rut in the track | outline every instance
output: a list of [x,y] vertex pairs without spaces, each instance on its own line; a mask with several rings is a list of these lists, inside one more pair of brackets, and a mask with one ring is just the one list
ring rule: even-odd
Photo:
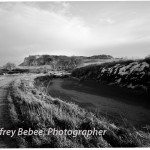
[[[11,121],[9,116],[8,103],[7,97],[9,85],[10,82],[6,80],[6,81],[4,80],[2,81],[0,81],[0,128],[9,129],[7,130],[11,129]],[[14,142],[10,136],[6,136],[0,135],[0,148],[11,148],[15,147],[15,143]]]

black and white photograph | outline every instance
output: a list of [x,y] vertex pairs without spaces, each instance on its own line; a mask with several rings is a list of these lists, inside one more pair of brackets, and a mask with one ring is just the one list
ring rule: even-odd
[[150,147],[150,1],[0,1],[0,148],[94,148],[141,148]]

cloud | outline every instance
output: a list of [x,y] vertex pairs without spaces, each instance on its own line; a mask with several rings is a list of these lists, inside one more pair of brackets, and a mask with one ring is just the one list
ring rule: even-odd
[[[0,52],[2,56],[7,54],[16,57],[21,54],[22,55],[27,55],[31,53],[45,53],[54,54],[60,51],[64,50],[64,54],[66,54],[65,51],[81,48],[84,48],[90,45],[90,28],[87,27],[82,19],[78,17],[71,17],[67,15],[64,15],[64,12],[70,6],[66,4],[68,3],[63,3],[62,9],[63,11],[54,11],[54,7],[51,9],[42,9],[38,7],[40,6],[35,7],[35,5],[30,5],[23,3],[8,3],[0,7],[0,20],[2,20],[0,23],[0,43],[2,51]],[[28,48],[32,52],[27,51]]]
[[100,18],[99,21],[100,23],[105,24],[114,24],[115,22],[113,19],[109,18]]
[[25,4],[39,8],[43,10],[46,10],[51,12],[52,11],[56,13],[66,14],[70,14],[70,10],[69,12],[71,6],[70,3],[62,1],[50,1],[52,2],[48,2],[36,3],[38,2],[27,3]]

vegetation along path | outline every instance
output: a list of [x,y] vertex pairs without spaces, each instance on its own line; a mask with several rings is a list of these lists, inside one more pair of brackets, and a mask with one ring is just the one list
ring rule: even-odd
[[[7,129],[11,129],[11,121],[9,116],[8,103],[7,96],[10,83],[16,79],[16,76],[0,76],[0,129],[2,128]],[[9,148],[16,147],[14,141],[10,138],[12,137],[0,135],[0,148]]]

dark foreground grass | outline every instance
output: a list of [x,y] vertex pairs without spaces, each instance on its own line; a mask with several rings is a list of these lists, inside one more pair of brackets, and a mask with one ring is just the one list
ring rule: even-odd
[[138,131],[133,127],[117,126],[113,123],[111,123],[105,118],[101,117],[97,117],[92,113],[88,112],[82,108],[72,103],[65,102],[61,100],[47,95],[45,87],[48,83],[49,77],[47,76],[45,77],[39,77],[35,79],[31,78],[25,79],[19,79],[12,84],[11,87],[10,92],[8,96],[10,113],[13,124],[16,130],[20,128],[27,129],[31,128],[33,130],[46,130],[50,128],[53,128],[61,130],[93,130],[94,128],[97,130],[107,130],[105,135],[101,136],[97,135],[91,135],[88,137],[81,135],[75,137],[72,135],[35,135],[27,136],[19,135],[21,136],[16,135],[15,138],[18,142],[18,147],[35,147],[50,148],[57,147],[55,148],[72,147],[133,147],[145,147],[150,146],[150,133],[142,131]]

